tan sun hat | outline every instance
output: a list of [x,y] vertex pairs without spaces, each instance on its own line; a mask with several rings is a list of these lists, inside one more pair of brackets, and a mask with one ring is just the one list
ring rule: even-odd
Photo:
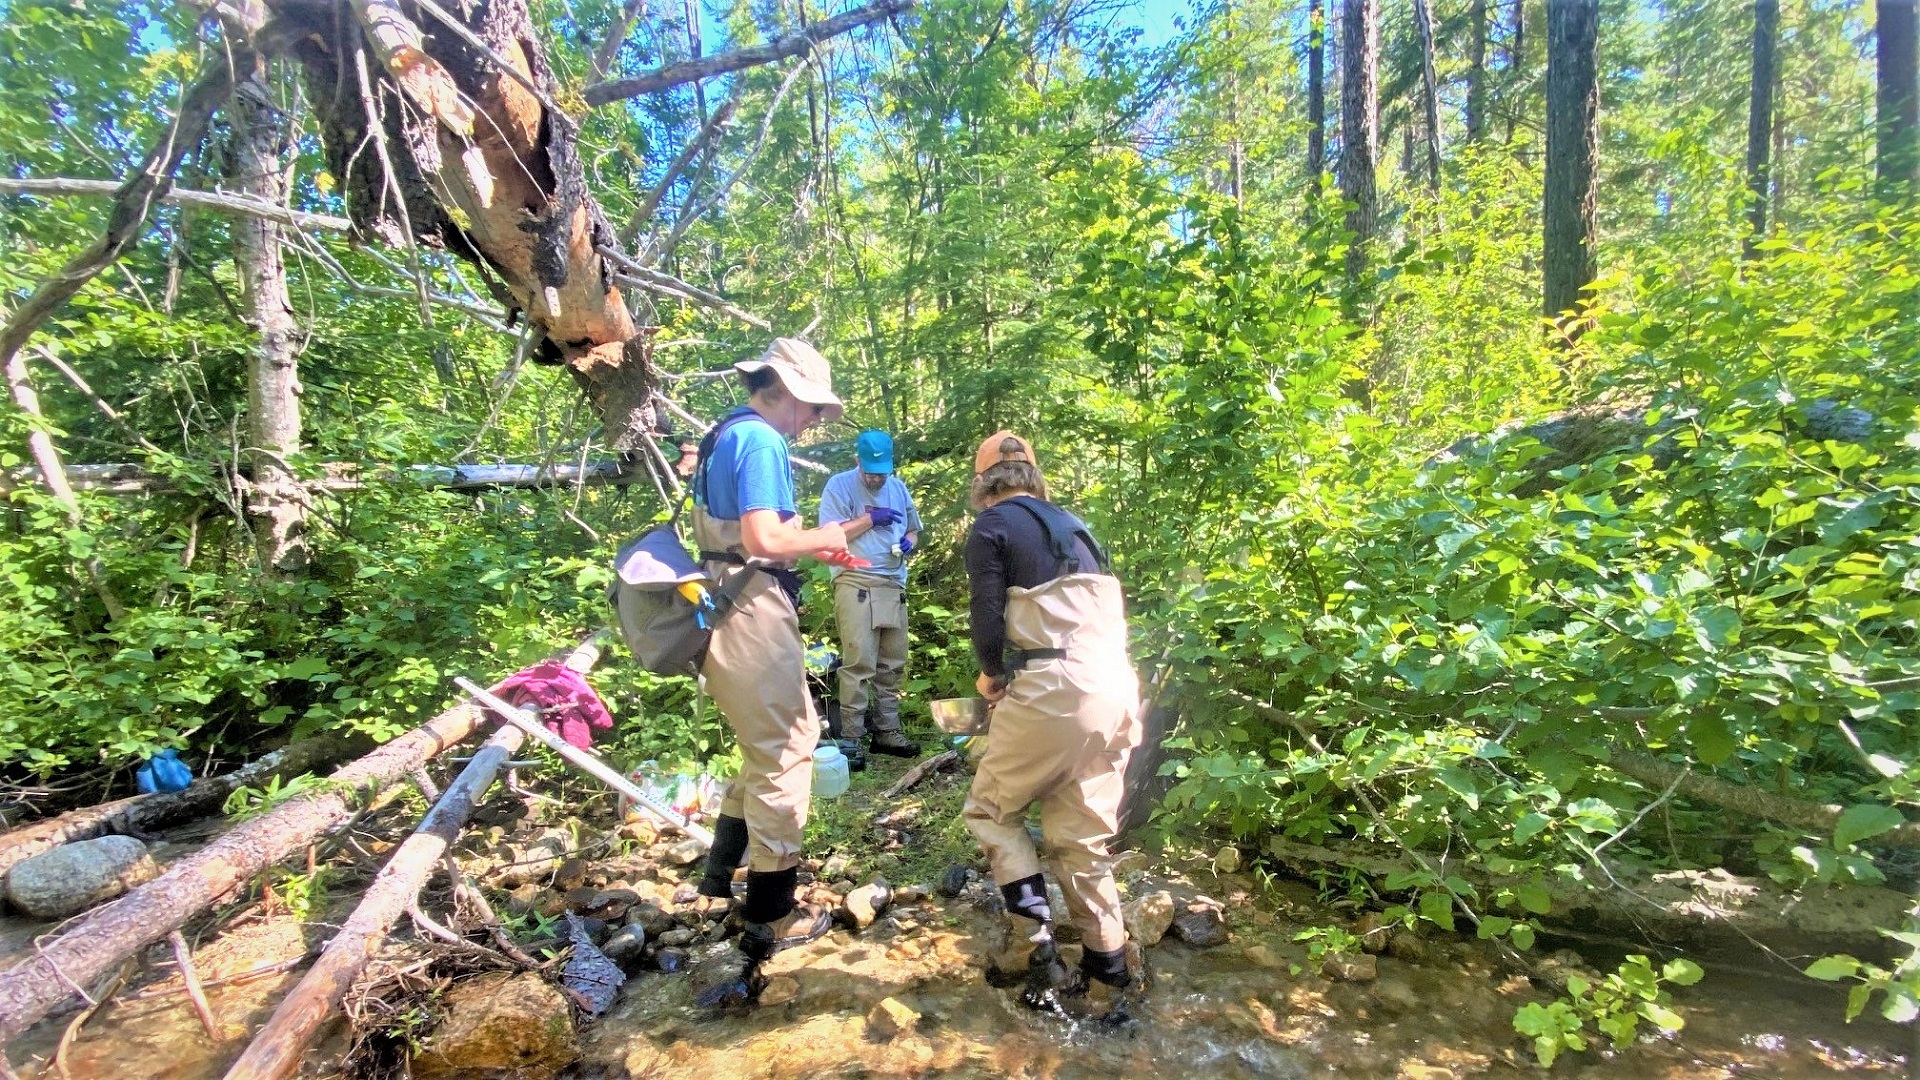
[[[1037,459],[1029,442],[1009,431],[1002,430],[988,437],[979,447],[974,462],[976,477],[994,465],[1006,461],[1024,461],[1038,467]],[[1003,451],[1003,446],[1009,439],[1018,444],[1017,450]]]
[[776,338],[759,358],[734,364],[734,369],[744,374],[771,367],[790,394],[799,401],[825,407],[824,418],[827,422],[837,421],[843,415],[844,406],[832,389],[830,366],[826,358],[806,342],[793,338]]

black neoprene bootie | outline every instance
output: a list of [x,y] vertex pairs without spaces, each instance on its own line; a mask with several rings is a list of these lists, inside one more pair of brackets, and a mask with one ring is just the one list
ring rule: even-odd
[[778,952],[816,940],[832,929],[831,913],[811,904],[797,904],[793,898],[798,876],[797,867],[784,870],[765,872],[749,871],[746,898],[741,911],[745,926],[739,941],[739,949],[753,962],[763,962]]
[[732,885],[734,873],[743,860],[749,844],[747,824],[743,818],[722,815],[716,819],[713,831],[714,839],[708,853],[703,876],[696,888],[701,896],[720,899],[733,899]]

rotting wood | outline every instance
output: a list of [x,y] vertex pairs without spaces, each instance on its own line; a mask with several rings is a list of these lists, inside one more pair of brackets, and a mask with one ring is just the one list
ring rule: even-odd
[[501,766],[524,741],[524,733],[511,725],[502,727],[472,759],[424,817],[416,830],[396,851],[314,965],[283,1000],[227,1074],[228,1080],[275,1080],[294,1074],[315,1034],[381,946],[394,922],[414,904],[416,897],[470,817],[479,798],[491,786]]
[[882,801],[893,799],[913,788],[935,773],[951,767],[957,766],[960,760],[959,750],[950,749],[916,765],[885,791],[881,797]]
[[[257,874],[287,858],[322,833],[352,818],[361,794],[403,778],[409,770],[468,737],[481,721],[481,710],[461,702],[416,729],[338,770],[313,792],[296,797],[268,813],[237,826],[205,848],[175,863],[157,878],[78,919],[65,933],[39,947],[33,956],[0,973],[0,1045],[9,1042],[74,993],[74,986],[96,982],[123,959],[165,936],[217,900],[234,892]],[[569,663],[589,652],[594,657],[613,638],[604,629],[574,651]]]
[[139,795],[74,811],[49,820],[29,823],[0,835],[0,876],[22,860],[65,844],[113,833],[135,834],[148,832],[215,813],[232,793],[243,786],[260,786],[277,777],[294,776],[339,762],[358,750],[370,748],[366,739],[342,735],[329,735],[290,744],[230,773],[196,780],[183,791]]

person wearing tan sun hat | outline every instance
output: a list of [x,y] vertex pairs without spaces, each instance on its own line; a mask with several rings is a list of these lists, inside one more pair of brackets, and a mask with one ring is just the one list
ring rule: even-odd
[[[994,707],[983,756],[961,815],[985,851],[1008,911],[1003,940],[990,957],[989,978],[997,983],[1023,974],[1032,992],[1085,990],[1088,978],[1122,990],[1135,981],[1126,957],[1126,935],[1107,845],[1117,832],[1128,757],[1141,740],[1139,685],[1129,654],[1123,598],[1104,553],[1082,520],[1051,502],[1030,442],[1004,430],[987,438],[976,455],[970,502],[977,514],[964,549],[970,587],[971,633],[980,672],[976,688]],[[1027,809],[1038,803],[1050,868],[1084,944],[1078,978],[1068,975],[1052,940],[1052,912],[1039,855],[1025,824]]]
[[806,342],[781,337],[756,359],[735,364],[750,398],[719,421],[693,474],[692,534],[702,563],[723,593],[739,574],[752,574],[727,614],[716,622],[701,673],[701,684],[726,718],[740,746],[742,770],[726,789],[699,893],[719,899],[730,898],[733,873],[745,858],[748,869],[740,948],[754,964],[778,950],[818,938],[831,928],[830,912],[794,902],[811,791],[812,755],[821,727],[805,685],[804,645],[797,622],[799,578],[793,567],[799,557],[812,557],[837,565],[856,565],[846,544],[873,526],[866,518],[804,529],[798,515],[787,440],[842,415],[827,359]]

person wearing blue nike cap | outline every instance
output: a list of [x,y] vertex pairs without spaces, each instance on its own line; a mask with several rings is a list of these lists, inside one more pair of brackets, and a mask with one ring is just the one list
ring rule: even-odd
[[[904,757],[916,757],[921,749],[900,730],[899,691],[908,656],[907,610],[905,596],[907,561],[918,542],[922,523],[912,496],[895,472],[892,438],[882,430],[863,430],[856,442],[857,468],[833,475],[825,485],[820,501],[819,521],[872,520],[873,529],[849,541],[849,553],[872,563],[867,569],[833,567],[836,618],[841,642],[841,666],[839,670],[840,746],[852,769],[865,768],[868,743],[873,752]],[[873,712],[869,734],[868,706]]]

